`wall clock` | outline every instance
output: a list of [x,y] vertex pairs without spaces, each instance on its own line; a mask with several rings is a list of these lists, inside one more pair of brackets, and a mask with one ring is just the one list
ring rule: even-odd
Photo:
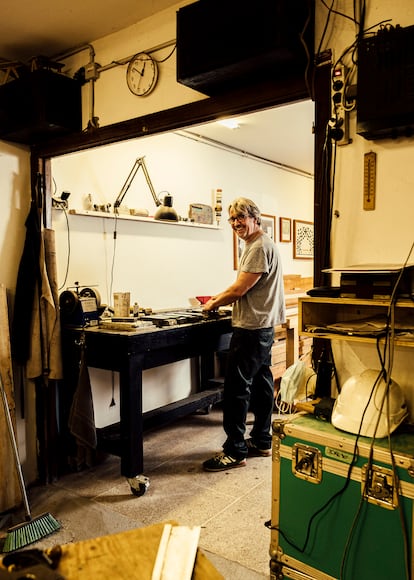
[[158,67],[156,62],[148,53],[137,53],[129,62],[126,74],[127,85],[130,91],[137,96],[145,96],[152,92],[157,83],[158,77]]

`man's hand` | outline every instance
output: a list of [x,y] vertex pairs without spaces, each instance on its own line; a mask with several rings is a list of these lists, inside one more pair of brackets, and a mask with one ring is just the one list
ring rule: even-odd
[[216,297],[212,296],[202,307],[202,311],[210,312],[211,311],[217,310],[218,308],[217,304],[215,303]]

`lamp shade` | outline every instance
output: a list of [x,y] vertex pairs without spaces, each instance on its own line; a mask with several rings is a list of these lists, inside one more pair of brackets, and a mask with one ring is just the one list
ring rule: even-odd
[[178,214],[172,206],[173,199],[171,195],[167,194],[164,198],[163,204],[159,206],[154,216],[155,221],[156,220],[179,221]]

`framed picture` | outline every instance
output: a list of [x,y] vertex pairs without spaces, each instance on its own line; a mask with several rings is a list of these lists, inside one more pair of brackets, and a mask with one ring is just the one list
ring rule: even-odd
[[310,222],[298,220],[293,220],[293,259],[313,259],[314,255],[314,226],[313,222]]
[[261,214],[262,221],[261,226],[265,233],[267,233],[275,242],[276,238],[276,217],[271,215],[265,214]]
[[234,270],[238,270],[240,257],[242,253],[244,242],[244,241],[240,239],[234,231],[233,232],[233,268]]
[[279,220],[280,238],[280,242],[291,242],[292,237],[291,228],[291,220],[290,218],[280,217]]

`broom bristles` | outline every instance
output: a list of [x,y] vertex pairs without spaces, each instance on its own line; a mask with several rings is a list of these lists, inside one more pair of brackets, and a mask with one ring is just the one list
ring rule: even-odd
[[61,527],[60,523],[49,513],[45,513],[31,519],[30,521],[19,524],[10,528],[7,533],[3,548],[4,553],[13,551],[35,542],[59,530]]

